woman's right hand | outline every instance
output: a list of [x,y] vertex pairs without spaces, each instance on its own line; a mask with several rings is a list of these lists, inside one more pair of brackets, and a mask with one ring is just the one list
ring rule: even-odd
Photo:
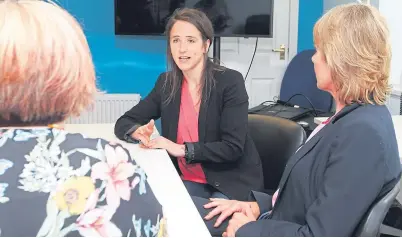
[[219,227],[223,221],[232,215],[237,212],[246,214],[250,214],[250,212],[253,214],[255,219],[257,219],[260,213],[258,205],[256,202],[245,202],[234,200],[230,200],[214,198],[210,198],[211,202],[203,206],[206,209],[214,208],[204,219],[209,220],[218,215],[219,215],[214,226]]
[[154,120],[150,120],[150,122],[140,127],[131,134],[131,136],[132,138],[141,142],[143,146],[147,147],[150,141],[150,138],[154,131]]

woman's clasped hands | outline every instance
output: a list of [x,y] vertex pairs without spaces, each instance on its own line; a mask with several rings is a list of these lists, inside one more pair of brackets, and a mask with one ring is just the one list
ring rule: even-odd
[[150,122],[144,125],[139,127],[138,129],[133,132],[131,136],[136,140],[140,141],[140,146],[141,148],[152,149],[165,149],[171,156],[178,157],[183,157],[185,154],[185,146],[183,145],[178,144],[171,141],[162,136],[159,136],[155,138],[151,139],[152,134],[154,133],[154,129],[155,125],[154,120],[150,120]]
[[255,221],[259,217],[260,211],[257,203],[253,202],[245,202],[233,200],[220,199],[216,198],[211,198],[209,203],[203,206],[207,209],[213,209],[203,218],[210,221],[214,216],[219,216],[215,222],[214,227],[219,227],[226,219],[230,219],[227,227],[225,231],[222,235],[224,237],[233,237],[239,228],[250,222]]

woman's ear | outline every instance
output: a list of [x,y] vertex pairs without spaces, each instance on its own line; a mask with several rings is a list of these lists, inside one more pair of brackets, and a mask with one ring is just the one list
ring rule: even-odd
[[208,53],[210,45],[211,45],[211,42],[208,38],[205,42],[204,48],[205,46],[204,51],[205,54]]

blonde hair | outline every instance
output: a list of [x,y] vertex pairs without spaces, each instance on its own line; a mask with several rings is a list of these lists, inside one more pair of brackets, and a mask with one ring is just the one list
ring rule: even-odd
[[377,9],[371,6],[362,4],[348,4],[335,7],[326,13],[314,26],[314,43],[318,49],[324,54],[328,65],[331,69],[333,82],[337,91],[338,100],[342,103],[347,104],[354,102],[376,104],[384,104],[387,96],[390,92],[390,88],[388,83],[390,71],[391,51],[388,28],[384,18],[382,17]]
[[39,0],[5,0],[0,2],[0,115],[7,123],[32,124],[42,124],[60,122],[71,116],[77,116],[82,110],[91,105],[96,92],[95,71],[87,41],[79,24],[69,13],[53,3]]

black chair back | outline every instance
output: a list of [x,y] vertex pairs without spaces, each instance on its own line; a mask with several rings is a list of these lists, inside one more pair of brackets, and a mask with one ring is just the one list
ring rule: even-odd
[[249,114],[248,119],[249,128],[251,136],[256,146],[262,162],[264,179],[264,186],[267,193],[272,194],[277,188],[286,164],[288,160],[306,140],[306,134],[303,128],[295,122],[283,118],[263,115]]
[[358,227],[355,232],[355,236],[362,237],[374,237],[379,236],[380,232],[380,228],[387,213],[394,200],[398,194],[400,190],[400,183],[398,182],[394,188],[388,193],[383,197],[372,205],[361,221]]

